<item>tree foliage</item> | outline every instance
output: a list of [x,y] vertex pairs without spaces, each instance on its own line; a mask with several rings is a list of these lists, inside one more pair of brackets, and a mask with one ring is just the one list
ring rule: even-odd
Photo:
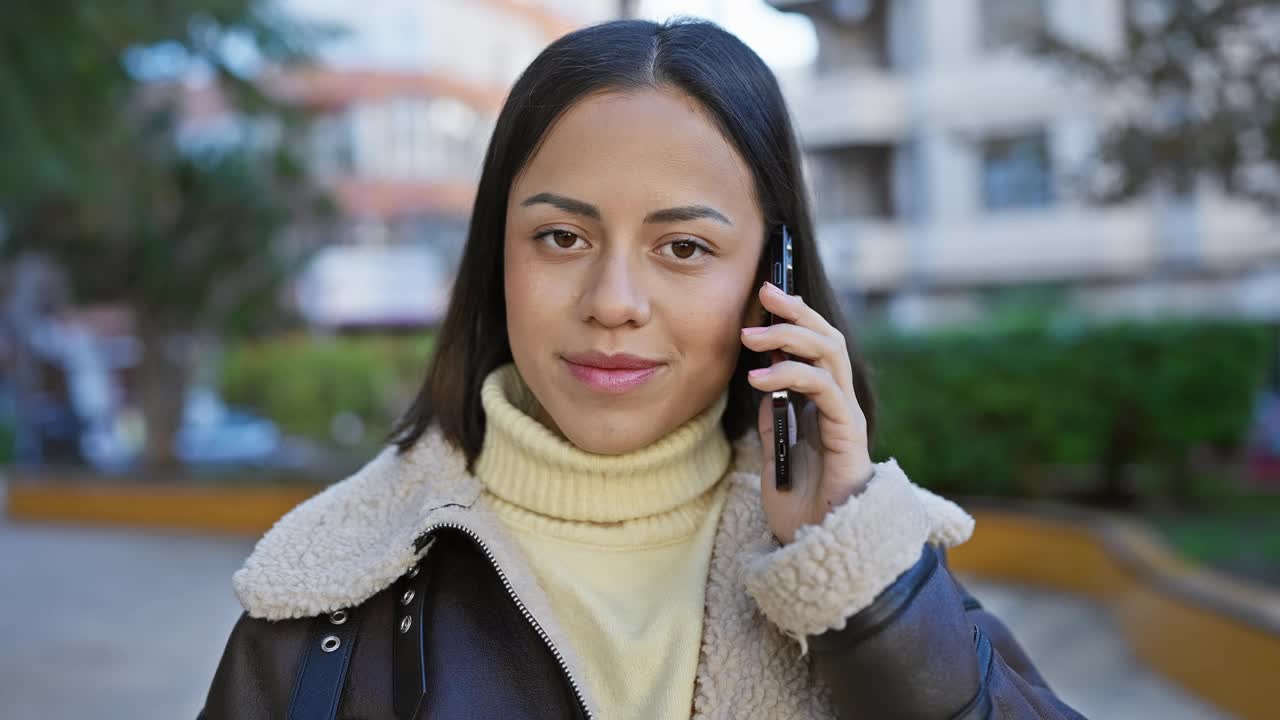
[[1274,208],[1280,206],[1280,6],[1273,0],[1126,0],[1126,47],[1116,55],[1085,48],[1047,33],[1039,43],[1054,56],[1112,89],[1121,110],[1108,129],[1100,152],[1101,168],[1091,179],[1097,194],[1109,199],[1125,198],[1157,186],[1180,193],[1190,190],[1198,178],[1213,178],[1230,193],[1254,199]]
[[8,7],[0,31],[0,187],[0,248],[7,257],[39,252],[66,272],[78,302],[108,302],[131,309],[143,348],[140,395],[158,461],[168,461],[169,441],[194,359],[173,349],[195,345],[184,341],[250,325],[272,315],[279,285],[305,258],[328,211],[327,198],[310,182],[299,149],[307,116],[273,98],[268,81],[309,60],[311,52],[332,30],[297,24],[266,0],[119,0],[110,3],[50,0]]

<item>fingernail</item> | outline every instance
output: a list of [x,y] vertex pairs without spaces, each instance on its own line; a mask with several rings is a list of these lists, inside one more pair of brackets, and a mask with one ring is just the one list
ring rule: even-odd
[[741,332],[745,335],[755,335],[763,332],[767,330],[767,327],[744,327]]
[[770,372],[770,368],[759,368],[748,371],[749,377],[761,377],[768,374]]

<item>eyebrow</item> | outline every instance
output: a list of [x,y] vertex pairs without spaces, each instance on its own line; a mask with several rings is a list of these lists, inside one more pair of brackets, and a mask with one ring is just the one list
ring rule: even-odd
[[[655,210],[644,217],[644,223],[668,223],[708,218],[730,226],[734,225],[725,215],[710,206],[698,204]],[[522,207],[543,203],[551,205],[564,211],[596,220],[600,220],[602,216],[598,207],[586,202],[549,192],[543,192],[528,197],[521,203]]]

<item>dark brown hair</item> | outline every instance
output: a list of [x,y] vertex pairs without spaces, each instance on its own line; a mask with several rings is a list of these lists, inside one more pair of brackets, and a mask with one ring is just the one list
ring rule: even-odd
[[[577,101],[605,91],[625,92],[674,86],[698,101],[753,172],[755,197],[763,211],[767,232],[785,223],[793,234],[797,294],[849,338],[843,316],[817,254],[798,146],[776,78],[764,62],[738,38],[708,20],[679,17],[660,23],[642,20],[617,20],[583,28],[561,37],[542,51],[516,81],[499,115],[484,161],[464,251],[448,311],[438,334],[434,356],[418,395],[389,435],[401,453],[409,449],[434,421],[445,437],[465,453],[469,469],[482,448],[486,423],[479,392],[487,373],[512,359],[506,325],[503,274],[503,249],[508,196],[513,179],[533,155],[550,125]],[[760,394],[746,382],[747,370],[768,364],[762,353],[740,352],[722,424],[730,440],[754,428]],[[868,423],[868,439],[873,438],[875,409],[866,369],[849,339],[854,388]],[[758,268],[757,285],[766,279],[767,245]]]

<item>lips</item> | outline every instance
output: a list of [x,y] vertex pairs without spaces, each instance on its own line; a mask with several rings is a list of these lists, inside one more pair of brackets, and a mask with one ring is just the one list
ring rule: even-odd
[[660,361],[628,354],[607,354],[596,352],[566,354],[562,357],[568,370],[573,377],[594,390],[607,393],[619,393],[628,391],[645,383],[660,371],[664,364]]
[[607,354],[595,351],[581,353],[573,353],[565,355],[564,359],[574,364],[608,370],[635,370],[651,368],[662,364],[663,362],[625,353]]

